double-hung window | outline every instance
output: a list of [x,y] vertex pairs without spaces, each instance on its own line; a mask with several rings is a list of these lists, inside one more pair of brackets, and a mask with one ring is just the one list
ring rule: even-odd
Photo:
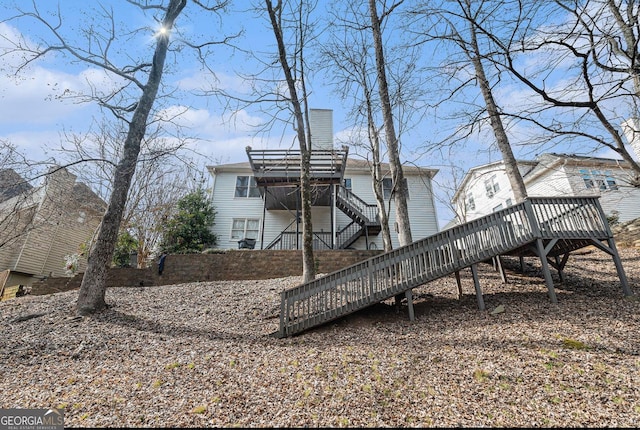
[[596,188],[601,191],[605,191],[610,190],[614,191],[619,189],[617,183],[615,179],[612,175],[612,172],[608,170],[604,172],[597,170],[580,169],[579,173],[580,171],[586,189],[594,189]]
[[260,193],[254,176],[237,176],[236,181],[235,193],[234,196],[237,197],[248,197],[253,198],[255,197],[260,198]]
[[251,239],[257,239],[259,232],[259,219],[241,218],[234,218],[232,222],[232,226],[231,237],[232,240]]
[[[390,199],[392,194],[393,188],[393,180],[390,178],[383,178],[382,182],[383,194],[383,198],[386,200]],[[410,200],[409,188],[410,187],[406,186],[406,198]],[[407,184],[407,180],[405,177],[405,184]]]
[[466,196],[465,207],[467,211],[470,210],[475,210],[476,207],[473,195],[471,192],[468,192]]
[[492,198],[500,189],[499,183],[498,183],[496,179],[496,175],[492,175],[489,179],[486,179],[484,183],[485,185],[486,193],[487,197]]

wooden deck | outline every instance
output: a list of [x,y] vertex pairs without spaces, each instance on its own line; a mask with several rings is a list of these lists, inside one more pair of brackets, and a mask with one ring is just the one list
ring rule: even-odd
[[290,289],[281,292],[280,329],[274,335],[281,337],[291,336],[404,293],[407,298],[410,316],[413,320],[412,289],[442,277],[456,273],[469,266],[474,276],[479,309],[484,309],[482,294],[476,272],[476,264],[504,255],[525,256],[536,256],[540,258],[550,300],[557,303],[549,266],[556,268],[561,275],[570,253],[585,246],[594,245],[612,256],[625,295],[632,295],[607,221],[597,197],[572,197],[540,198],[536,197],[486,216],[441,232]]

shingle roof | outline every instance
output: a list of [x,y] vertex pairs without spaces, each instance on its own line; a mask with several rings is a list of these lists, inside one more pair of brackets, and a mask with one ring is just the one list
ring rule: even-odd
[[24,193],[34,188],[27,182],[13,169],[2,169],[0,172],[0,202],[2,202]]

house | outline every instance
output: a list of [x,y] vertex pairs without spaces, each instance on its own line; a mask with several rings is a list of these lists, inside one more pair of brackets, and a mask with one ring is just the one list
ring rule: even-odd
[[[529,196],[535,197],[588,196],[599,196],[600,203],[607,217],[616,217],[620,223],[640,217],[640,189],[632,185],[635,175],[626,161],[613,159],[581,156],[570,154],[545,153],[539,156],[534,161],[518,160],[517,164]],[[468,171],[451,201],[457,215],[454,224],[467,222],[512,205],[516,201],[502,160],[472,168]]]
[[[65,256],[80,252],[81,247],[90,241],[100,223],[107,204],[95,194],[87,185],[77,182],[75,176],[63,168],[53,167],[49,171],[43,184],[33,188],[14,171],[6,169],[0,173],[0,297],[2,290],[20,285],[28,286],[36,279],[54,276],[67,276],[65,265]],[[83,271],[86,266],[86,258],[81,258],[78,263],[78,271]]]
[[[223,249],[246,247],[260,249],[302,249],[302,235],[300,188],[300,152],[293,150],[255,150],[247,147],[248,161],[207,167],[213,178],[211,198],[217,213],[213,230],[218,238],[217,247]],[[383,249],[383,245],[369,166],[366,161],[348,157],[348,148],[335,149],[333,145],[332,110],[312,109],[310,115],[313,151],[311,156],[312,212],[313,238],[314,249]],[[408,208],[410,214],[412,237],[416,239],[426,237],[439,231],[432,189],[432,179],[438,170],[423,167],[403,166],[409,192]],[[391,195],[392,184],[388,164],[383,164],[383,173],[387,176],[383,181],[385,203],[389,212],[389,220],[393,247],[399,246],[395,225],[395,211]]]

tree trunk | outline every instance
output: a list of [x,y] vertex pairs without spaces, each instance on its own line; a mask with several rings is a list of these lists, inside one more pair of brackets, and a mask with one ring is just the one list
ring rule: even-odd
[[[502,155],[506,173],[509,179],[516,203],[522,202],[528,195],[507,135],[503,125],[497,105],[494,98],[482,64],[477,39],[476,29],[473,22],[469,21],[469,26],[472,52],[467,53],[470,57],[474,66],[476,77],[483,96],[497,145]],[[466,4],[470,17],[470,0],[466,0]]]
[[[291,106],[293,110],[301,158],[300,163],[301,171],[300,176],[302,208],[303,236],[303,281],[308,282],[315,279],[316,273],[313,252],[313,230],[311,212],[310,160],[311,154],[310,132],[308,128],[308,117],[306,107],[303,113],[302,104],[297,93],[297,85],[301,85],[303,93],[302,99],[306,105],[306,89],[304,81],[304,73],[301,69],[298,79],[293,76],[292,69],[289,63],[281,25],[278,14],[282,12],[282,5],[279,1],[275,9],[270,0],[265,0],[265,2],[278,47],[278,56],[288,87]],[[303,41],[302,36],[299,40],[300,45],[295,51],[302,57],[302,47]],[[303,58],[298,58],[299,62],[303,64]]]
[[163,22],[163,28],[168,32],[159,35],[147,84],[143,88],[142,94],[133,115],[124,145],[122,157],[115,170],[113,182],[113,189],[106,212],[102,221],[94,248],[89,255],[87,268],[80,289],[76,306],[76,312],[81,315],[87,315],[106,308],[105,296],[107,272],[111,262],[126,202],[129,189],[139,155],[141,142],[145,134],[148,117],[155,101],[161,80],[169,42],[169,33],[176,19],[184,8],[187,0],[170,0]]
[[389,157],[389,161],[393,184],[392,195],[395,206],[398,237],[400,246],[406,245],[412,242],[412,238],[407,203],[407,187],[400,158],[398,141],[395,130],[387,80],[380,23],[376,7],[376,0],[369,0],[369,9],[375,50],[377,78],[380,97]]
[[373,190],[376,200],[383,242],[383,247],[385,252],[390,252],[393,248],[390,232],[388,216],[385,205],[382,181],[383,180],[380,163],[380,146],[378,134],[373,118],[370,99],[367,100],[369,137],[372,147],[372,159],[373,165],[371,168]]

